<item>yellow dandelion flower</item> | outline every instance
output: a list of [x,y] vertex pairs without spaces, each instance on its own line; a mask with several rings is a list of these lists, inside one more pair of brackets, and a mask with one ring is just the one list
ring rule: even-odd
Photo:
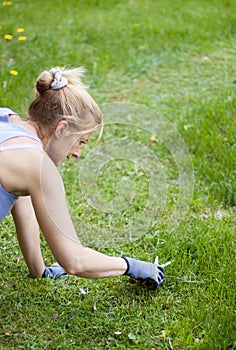
[[8,34],[7,34],[3,37],[7,40],[10,40],[14,37],[12,35]]
[[5,6],[11,6],[12,5],[12,1],[3,1],[2,5]]
[[26,31],[25,30],[24,28],[18,28],[17,31],[18,33],[22,33]]
[[152,142],[156,142],[157,137],[156,136],[154,133],[152,136],[151,134],[150,141]]
[[165,337],[166,337],[170,334],[170,330],[168,329],[164,330],[162,330],[162,334],[158,337],[165,339]]
[[10,74],[14,76],[17,76],[18,75],[18,71],[17,71],[13,69],[11,71],[10,69]]
[[25,36],[19,36],[18,39],[19,41],[23,41],[27,40],[27,37]]
[[165,338],[166,336],[165,332],[164,334],[163,332],[160,336],[161,338]]

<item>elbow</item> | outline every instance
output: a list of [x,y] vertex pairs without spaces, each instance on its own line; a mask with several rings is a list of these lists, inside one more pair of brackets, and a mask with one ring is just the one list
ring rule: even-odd
[[66,272],[70,275],[81,276],[82,278],[84,271],[83,266],[81,264],[77,263],[78,264],[70,264],[65,268]]
[[67,250],[65,254],[60,254],[59,256],[55,256],[56,259],[69,275],[74,275],[80,277],[85,277],[89,276],[90,264],[88,260],[88,250],[87,248],[80,245],[75,247],[76,249]]
[[86,276],[86,270],[87,270],[85,262],[82,261],[84,260],[77,257],[73,257],[65,263],[62,262],[62,265],[65,270],[69,275],[73,275],[82,277]]

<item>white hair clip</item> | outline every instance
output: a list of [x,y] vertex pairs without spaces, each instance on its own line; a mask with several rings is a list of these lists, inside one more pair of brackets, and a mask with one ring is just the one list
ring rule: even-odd
[[61,70],[56,68],[52,68],[49,72],[54,76],[54,79],[50,86],[51,88],[55,90],[60,89],[67,85],[68,83],[68,82],[67,78],[62,75],[62,71]]

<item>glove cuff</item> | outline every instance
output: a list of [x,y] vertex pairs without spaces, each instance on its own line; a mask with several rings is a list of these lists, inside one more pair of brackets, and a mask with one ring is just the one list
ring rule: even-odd
[[47,277],[46,274],[46,267],[41,277],[42,278],[46,278]]
[[122,257],[125,261],[127,265],[127,268],[124,274],[124,275],[128,275],[130,267],[130,265],[128,259],[126,257]]

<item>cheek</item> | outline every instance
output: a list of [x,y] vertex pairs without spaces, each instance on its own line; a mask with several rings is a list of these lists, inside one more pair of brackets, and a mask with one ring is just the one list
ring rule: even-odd
[[80,151],[82,149],[82,145],[79,143],[75,144],[72,148],[72,151]]
[[79,142],[75,140],[72,139],[70,142],[70,152],[72,152],[77,149],[79,148]]

